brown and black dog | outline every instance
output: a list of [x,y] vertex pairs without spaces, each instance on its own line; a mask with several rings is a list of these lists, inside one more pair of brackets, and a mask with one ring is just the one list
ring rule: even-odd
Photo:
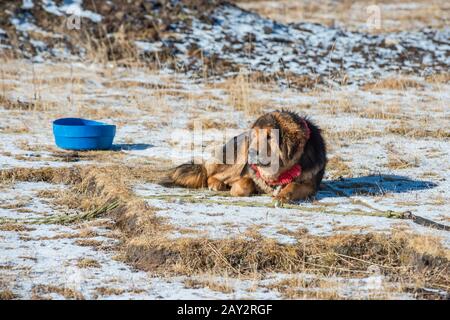
[[171,171],[170,179],[173,184],[191,188],[200,188],[207,187],[212,190],[219,191],[229,190],[232,196],[247,196],[257,193],[267,193],[284,202],[309,199],[316,194],[324,174],[326,163],[326,147],[320,129],[308,119],[300,116],[293,112],[283,110],[269,113],[259,117],[252,126],[252,130],[235,137],[222,147],[215,156],[215,161],[207,161],[202,164],[184,164]]

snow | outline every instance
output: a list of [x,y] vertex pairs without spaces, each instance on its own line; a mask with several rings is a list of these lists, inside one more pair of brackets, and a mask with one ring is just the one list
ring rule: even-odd
[[25,10],[34,8],[34,5],[33,0],[23,0],[22,9],[26,9]]
[[53,0],[42,0],[42,4],[44,9],[45,10],[50,13],[59,16],[63,15],[62,14],[58,7],[56,5]]
[[135,41],[135,43],[138,49],[145,51],[157,51],[160,49],[161,45],[162,44],[157,43],[157,44],[149,42],[141,41]]
[[63,15],[73,15],[89,19],[94,22],[97,23],[101,22],[102,16],[96,13],[89,10],[83,10],[83,0],[67,0],[63,1],[62,5],[58,7],[53,0],[43,0],[42,3],[44,9],[48,12],[59,16]]
[[15,26],[17,30],[25,32],[27,32],[39,30],[39,28],[35,25],[24,18],[12,18],[11,21],[11,23]]

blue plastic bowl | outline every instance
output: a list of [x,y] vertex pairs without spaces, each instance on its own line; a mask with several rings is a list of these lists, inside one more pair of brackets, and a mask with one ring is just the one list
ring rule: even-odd
[[73,150],[106,150],[111,149],[116,130],[116,126],[107,124],[100,122],[77,118],[64,118],[53,121],[53,131],[55,138],[56,145],[62,149]]

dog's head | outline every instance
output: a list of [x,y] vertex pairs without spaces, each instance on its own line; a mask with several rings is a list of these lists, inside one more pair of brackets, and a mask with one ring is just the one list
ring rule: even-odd
[[250,141],[248,153],[248,163],[256,165],[262,178],[267,181],[273,181],[277,180],[280,174],[291,167],[298,162],[303,152],[306,143],[308,139],[308,134],[305,130],[304,126],[306,122],[294,113],[288,112],[276,112],[266,114],[257,119],[253,125],[250,136]]

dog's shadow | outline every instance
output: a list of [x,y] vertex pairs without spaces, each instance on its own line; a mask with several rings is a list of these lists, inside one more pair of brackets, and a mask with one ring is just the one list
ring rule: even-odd
[[429,181],[411,179],[407,177],[395,175],[371,175],[369,176],[351,178],[343,178],[336,180],[332,180],[324,181],[316,198],[320,199],[332,197],[346,197],[356,195],[373,195],[371,196],[382,195],[388,193],[404,193],[412,191],[431,189],[437,186],[436,183]]
[[140,151],[148,149],[154,147],[154,146],[150,144],[139,143],[137,144],[115,144],[112,146],[112,150],[115,151]]

